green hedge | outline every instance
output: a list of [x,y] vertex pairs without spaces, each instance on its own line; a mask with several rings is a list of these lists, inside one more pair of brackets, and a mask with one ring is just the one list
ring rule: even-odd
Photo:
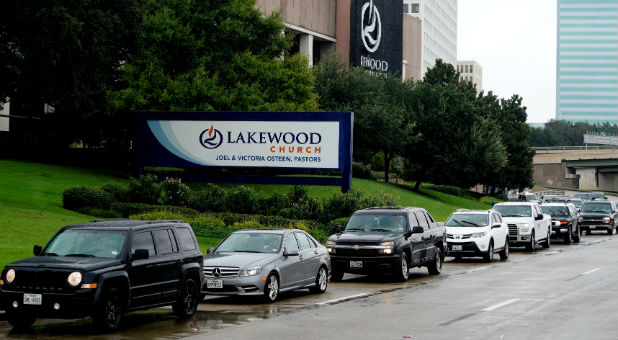
[[79,187],[74,187],[65,190],[63,193],[63,206],[65,209],[76,210],[84,208],[110,209],[111,204],[114,202],[113,196],[109,193],[97,188]]
[[190,208],[174,206],[161,205],[157,205],[141,203],[111,203],[111,210],[119,214],[123,217],[128,217],[132,215],[154,212],[161,212],[178,213],[191,216],[192,215],[197,215],[198,211]]

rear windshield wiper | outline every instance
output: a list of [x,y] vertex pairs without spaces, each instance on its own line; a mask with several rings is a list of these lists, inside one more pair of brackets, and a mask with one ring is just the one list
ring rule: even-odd
[[84,257],[97,257],[94,255],[88,254],[76,253],[74,254],[68,254],[64,256]]

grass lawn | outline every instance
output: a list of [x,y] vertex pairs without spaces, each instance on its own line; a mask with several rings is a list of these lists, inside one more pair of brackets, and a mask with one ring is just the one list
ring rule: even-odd
[[[31,256],[33,244],[44,245],[60,227],[69,224],[86,222],[95,217],[81,214],[62,208],[62,192],[69,187],[82,186],[100,186],[107,183],[127,184],[128,178],[126,174],[107,170],[80,168],[11,160],[0,160],[0,268],[12,261]],[[490,206],[476,201],[429,190],[425,190],[423,196],[396,185],[354,178],[352,188],[367,194],[373,194],[381,191],[393,195],[401,206],[416,206],[426,208],[438,221],[444,221],[450,213],[459,208],[486,209]],[[329,187],[314,186],[307,187],[309,195],[324,198],[340,191],[340,187]],[[276,192],[289,192],[293,186],[253,185],[256,190],[270,196]],[[205,254],[207,248],[215,246],[220,239],[199,237],[200,247]],[[199,188],[202,184],[189,184],[194,188]]]

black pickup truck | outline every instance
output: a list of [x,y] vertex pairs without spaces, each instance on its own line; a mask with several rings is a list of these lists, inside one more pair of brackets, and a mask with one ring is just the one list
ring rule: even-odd
[[351,217],[345,229],[331,236],[325,244],[330,254],[332,266],[331,281],[338,281],[342,279],[345,272],[363,274],[369,274],[378,272],[391,271],[397,280],[406,281],[409,276],[409,268],[426,266],[431,274],[435,275],[440,273],[446,249],[446,229],[443,223],[435,222],[425,209],[412,207],[381,207],[358,210]]

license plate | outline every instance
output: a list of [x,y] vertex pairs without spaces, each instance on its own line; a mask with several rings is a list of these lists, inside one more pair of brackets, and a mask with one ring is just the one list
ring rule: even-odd
[[461,251],[463,250],[463,246],[461,245],[453,245],[452,248],[453,251]]
[[42,303],[42,294],[29,294],[25,293],[23,297],[23,304],[26,305],[41,305]]
[[207,280],[206,285],[207,283],[207,288],[210,288],[219,289],[223,288],[223,280]]
[[362,268],[363,266],[363,262],[361,261],[350,261],[350,268]]

